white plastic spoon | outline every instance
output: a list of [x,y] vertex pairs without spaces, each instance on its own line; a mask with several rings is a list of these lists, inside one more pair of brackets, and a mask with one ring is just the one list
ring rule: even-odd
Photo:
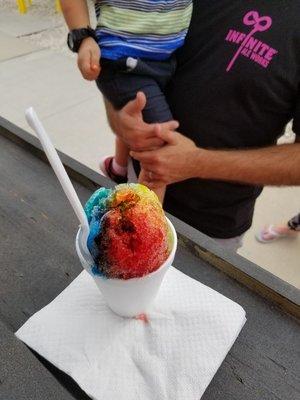
[[25,115],[27,121],[30,126],[36,133],[40,141],[48,159],[64,191],[81,225],[81,234],[77,235],[81,252],[88,262],[89,264],[93,265],[93,260],[87,246],[87,241],[90,230],[87,218],[81,203],[73,186],[59,157],[50,139],[36,113],[34,109],[31,107],[26,110]]

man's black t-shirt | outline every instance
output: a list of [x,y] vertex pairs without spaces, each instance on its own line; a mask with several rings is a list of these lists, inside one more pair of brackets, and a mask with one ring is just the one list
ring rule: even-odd
[[[195,0],[194,5],[194,13],[185,45],[178,53],[178,70],[168,90],[168,100],[174,116],[180,123],[179,131],[194,140],[197,145],[204,148],[235,149],[256,148],[275,144],[290,119],[294,118],[294,131],[300,135],[300,1],[290,0],[257,0],[251,1],[229,0]],[[193,179],[168,186],[165,203],[167,210],[201,231],[215,238],[228,238],[242,234],[251,226],[255,200],[263,189],[254,186]]]

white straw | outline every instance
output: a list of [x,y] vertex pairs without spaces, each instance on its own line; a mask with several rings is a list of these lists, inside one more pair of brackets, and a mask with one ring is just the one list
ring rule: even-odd
[[50,163],[66,195],[76,215],[80,222],[82,229],[82,239],[83,243],[81,244],[86,253],[89,254],[87,247],[87,239],[89,232],[89,226],[87,218],[81,203],[74,188],[58,155],[57,152],[44,128],[35,111],[31,106],[30,108],[26,110],[25,115],[27,122],[36,133],[40,141]]

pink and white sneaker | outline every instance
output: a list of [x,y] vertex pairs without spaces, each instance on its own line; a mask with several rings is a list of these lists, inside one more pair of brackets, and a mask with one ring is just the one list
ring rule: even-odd
[[128,180],[127,175],[125,176],[117,174],[113,171],[112,165],[113,159],[115,157],[109,156],[105,156],[107,157],[102,158],[99,164],[100,169],[104,176],[105,176],[109,178],[113,181],[118,184],[125,183],[127,183]]
[[270,225],[265,227],[258,232],[257,232],[255,236],[257,240],[261,243],[268,243],[273,242],[281,238],[291,237],[291,238],[296,236],[294,232],[291,230],[287,228],[286,230],[282,229],[277,229],[279,228],[273,225]]

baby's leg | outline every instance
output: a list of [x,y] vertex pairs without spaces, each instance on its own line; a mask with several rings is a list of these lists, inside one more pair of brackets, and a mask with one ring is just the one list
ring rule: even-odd
[[[105,99],[109,101],[115,108],[120,109],[131,99],[128,95],[128,90],[124,92],[119,91],[118,80],[123,80],[124,78],[121,73],[117,75],[114,69],[114,63],[106,60],[104,62],[103,70],[96,82],[97,85]],[[122,178],[127,178],[127,168],[129,153],[129,149],[125,142],[118,136],[118,132],[115,132],[116,136],[115,141],[115,151],[113,157],[104,157],[100,163],[100,169],[108,176],[117,183],[121,182]]]
[[115,142],[115,154],[114,158],[117,164],[121,166],[122,167],[126,168],[127,166],[129,154],[129,149],[125,142],[123,141],[118,137],[116,137]]

